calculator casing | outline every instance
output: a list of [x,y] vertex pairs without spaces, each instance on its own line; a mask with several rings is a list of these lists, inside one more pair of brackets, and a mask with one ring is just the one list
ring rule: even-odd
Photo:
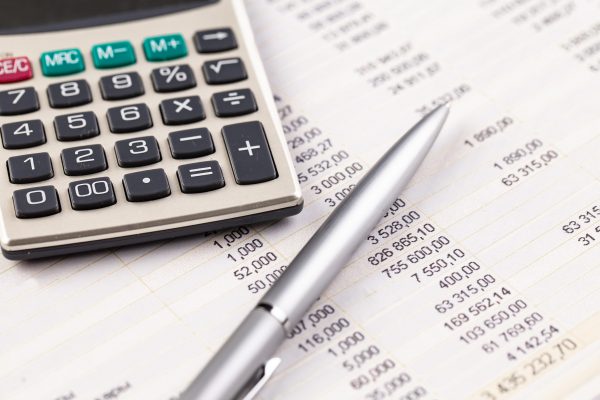
[[[26,81],[0,85],[0,91],[33,85],[38,93],[40,110],[28,114],[0,117],[0,124],[40,118],[45,126],[47,142],[41,146],[14,150],[0,149],[0,160],[4,165],[11,156],[42,152],[49,152],[54,168],[54,177],[45,181],[27,184],[11,184],[6,171],[0,175],[0,242],[4,256],[10,259],[32,259],[159,240],[281,218],[299,213],[303,204],[301,193],[267,79],[253,37],[242,0],[223,0],[191,9],[153,17],[86,28],[15,35],[0,35],[0,57],[28,56],[32,64],[34,77]],[[222,126],[257,120],[262,122],[278,176],[275,180],[249,185],[237,185],[221,133]],[[14,190],[52,184],[58,191],[62,212],[41,218],[21,219],[16,217],[11,195]],[[115,189],[116,204],[100,209],[77,211],[71,208],[67,191],[69,182],[94,177],[109,177]],[[128,202],[121,183],[124,174],[154,168],[163,168],[169,178],[171,196],[147,202]],[[205,193],[185,194],[181,192],[176,174],[178,165],[216,159],[221,166],[226,187]],[[100,143],[104,148],[109,166],[107,170],[86,176],[73,177],[63,174],[60,153],[63,148]],[[168,132],[205,126],[211,131],[216,151],[208,156],[185,160],[176,160],[170,155],[167,137]],[[118,166],[113,148],[115,141],[150,135],[157,137],[162,153],[162,161],[145,167],[123,168]],[[199,95],[207,115],[203,121],[174,127],[162,125],[159,109],[160,100],[187,95]],[[155,126],[147,130],[124,134],[111,133],[106,120],[107,108],[145,102],[150,109]],[[95,111],[101,134],[93,138],[71,142],[61,142],[56,139],[52,123],[54,116],[79,112]],[[85,72],[59,77],[43,77],[38,59],[45,50],[77,47],[82,50],[86,68]],[[92,91],[93,103],[66,109],[51,109],[45,90],[50,84],[74,79],[87,79]],[[258,107],[258,112],[238,117],[217,118],[210,102],[212,93],[249,87],[253,91]],[[103,75],[137,71],[142,78],[145,89],[144,96],[124,100],[104,101],[97,83]],[[144,38],[163,33],[182,33],[189,51],[187,57],[161,62],[150,62],[145,59],[141,44]],[[90,50],[94,44],[110,42],[129,39],[134,45],[138,62],[128,66],[102,70],[94,68]],[[169,93],[154,93],[150,73],[161,65],[190,64],[196,76],[197,86],[191,89]],[[241,82],[219,85],[206,85],[200,69],[204,62],[225,57],[239,57],[244,60],[249,78]],[[232,28],[239,48],[222,53],[198,54],[191,39],[196,31],[222,27]]]

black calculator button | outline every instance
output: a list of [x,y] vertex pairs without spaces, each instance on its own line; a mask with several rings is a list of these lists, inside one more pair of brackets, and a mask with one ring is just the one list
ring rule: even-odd
[[254,121],[224,126],[222,131],[230,161],[232,166],[237,184],[251,184],[263,182],[277,178],[277,173],[266,138],[262,124],[258,121]]
[[33,87],[27,87],[23,88],[19,88],[5,91],[0,91],[0,115],[15,115],[27,113],[39,110],[40,106],[39,100],[36,92]]
[[5,149],[18,149],[31,147],[43,144],[46,142],[44,127],[41,120],[30,120],[28,121],[23,121],[3,124],[1,128],[1,133],[3,145]]
[[230,117],[244,115],[257,111],[258,109],[253,93],[248,89],[241,89],[239,90],[215,93],[212,97],[212,102],[215,112],[218,117]]
[[113,186],[109,178],[105,177],[96,178],[77,181],[69,183],[68,191],[71,203],[71,207],[75,210],[86,210],[102,208],[112,205],[116,203],[116,198]]
[[207,161],[184,165],[178,167],[177,174],[181,189],[183,193],[196,193],[205,192],[221,188],[225,185],[223,175],[220,167],[217,161]]
[[247,73],[243,61],[239,58],[230,58],[226,59],[223,59],[205,62],[202,68],[205,80],[207,84],[222,84],[236,82],[247,79]]
[[178,125],[200,121],[206,118],[206,116],[199,96],[191,96],[165,100],[160,103],[160,110],[164,124],[169,125]]
[[61,212],[60,204],[56,190],[53,186],[43,186],[41,187],[37,187],[18,190],[13,193],[13,202],[15,213],[17,218],[34,218],[47,216]]
[[9,176],[10,182],[17,184],[37,182],[52,178],[54,174],[50,157],[48,153],[38,153],[34,154],[30,154],[10,157],[7,162]]
[[82,112],[80,113],[57,116],[54,120],[54,125],[56,136],[59,141],[69,141],[80,140],[94,137],[100,134],[100,132],[96,116],[93,112]]
[[142,166],[152,164],[161,161],[161,155],[156,138],[151,136],[137,138],[117,141],[115,144],[115,150],[117,161],[120,166],[125,168]]
[[135,202],[154,200],[169,196],[171,192],[167,177],[163,169],[153,169],[124,175],[123,179],[123,183],[128,201]]
[[97,144],[92,145],[69,148],[62,150],[61,157],[64,173],[70,176],[76,176],[96,173],[107,169],[107,163],[104,151],[101,145]]
[[100,80],[100,89],[103,99],[108,100],[119,100],[131,98],[143,95],[145,92],[143,84],[140,75],[136,72],[129,73],[125,73],[102,77]]
[[234,34],[230,28],[222,28],[218,29],[215,29],[199,31],[195,33],[194,38],[195,47],[199,53],[211,53],[225,51],[234,49],[238,47],[236,39]]
[[88,84],[85,80],[73,80],[49,85],[47,89],[47,93],[49,101],[51,107],[56,108],[64,108],[78,106],[90,103],[92,100],[92,96],[90,88]]
[[168,137],[168,141],[173,158],[178,159],[185,159],[204,156],[214,153],[215,150],[211,134],[207,128],[196,128],[194,129],[183,130],[169,133]]
[[139,131],[150,128],[153,124],[149,109],[146,104],[136,104],[127,106],[110,108],[107,112],[107,117],[110,130],[114,133],[123,133]]
[[187,65],[178,65],[174,66],[166,66],[152,70],[151,78],[155,92],[170,92],[183,90],[195,87],[196,85],[196,81],[192,69]]

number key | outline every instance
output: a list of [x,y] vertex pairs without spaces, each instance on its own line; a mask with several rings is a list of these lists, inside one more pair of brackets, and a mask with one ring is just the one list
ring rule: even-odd
[[115,144],[115,150],[116,156],[119,166],[126,168],[142,166],[152,164],[161,161],[161,155],[156,138],[151,136],[137,138],[117,141]]
[[92,96],[90,88],[88,84],[85,80],[75,80],[73,81],[63,82],[49,85],[47,89],[47,93],[50,105],[53,108],[61,108],[72,107],[90,103],[92,100]]
[[81,113],[57,116],[54,120],[54,126],[57,138],[60,141],[69,141],[86,139],[96,136],[100,134],[98,123],[95,114],[92,112],[83,112]]
[[44,186],[18,190],[13,193],[13,204],[17,218],[34,218],[47,216],[58,213],[61,209],[56,189],[52,186]]
[[50,157],[48,153],[35,153],[37,154],[32,154],[10,157],[7,162],[9,176],[10,182],[18,184],[37,182],[52,178],[54,174]]
[[107,163],[104,151],[101,145],[97,144],[95,145],[84,146],[64,149],[61,153],[61,157],[63,166],[64,173],[69,176],[76,176],[90,174],[102,171],[107,169]]
[[116,199],[113,186],[109,178],[105,177],[97,178],[77,181],[69,183],[68,191],[71,202],[71,207],[75,210],[86,210],[102,208],[112,205],[116,203]]
[[38,96],[33,87],[25,87],[27,88],[22,88],[4,91],[0,91],[0,115],[17,115],[32,112],[38,110],[40,107]]
[[153,124],[149,109],[144,103],[127,106],[110,108],[107,112],[107,118],[111,132],[116,133],[124,133],[137,131],[150,128]]
[[125,73],[102,77],[100,80],[100,88],[102,96],[105,100],[118,100],[136,97],[144,94],[145,92],[143,84],[140,76],[136,71],[131,73]]
[[31,147],[43,144],[46,142],[44,127],[41,120],[29,120],[31,121],[26,121],[3,124],[1,128],[1,135],[4,148],[9,149],[18,149]]

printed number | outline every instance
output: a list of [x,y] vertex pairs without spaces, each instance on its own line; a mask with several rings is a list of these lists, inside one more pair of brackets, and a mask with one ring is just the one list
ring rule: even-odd
[[125,107],[120,110],[121,118],[125,121],[130,121],[140,119],[141,116],[137,106],[128,106],[130,107]]
[[108,193],[110,189],[108,183],[105,181],[96,181],[92,183],[82,183],[75,186],[75,192],[78,197],[88,197],[93,194],[100,195]]
[[6,92],[10,95],[14,94],[16,95],[12,102],[12,104],[17,104],[23,96],[25,94],[26,90],[24,89],[17,89],[19,90],[14,90]]
[[[46,195],[44,191],[40,190],[34,190],[36,191],[31,191],[27,193],[26,198],[28,204],[33,205],[41,204],[46,202]],[[40,200],[36,200],[31,196],[35,194],[39,194],[40,196]]]
[[93,149],[87,148],[83,148],[85,149],[79,149],[74,152],[77,157],[76,158],[76,162],[78,163],[93,162],[95,159],[93,157],[89,157],[93,154]]
[[112,77],[112,81],[114,89],[126,89],[131,87],[132,85],[132,80],[130,75],[124,74],[122,75],[116,75]]
[[129,143],[130,151],[131,154],[142,154],[148,152],[149,149],[145,140],[134,140]]
[[87,122],[83,114],[78,114],[74,115],[69,115],[67,118],[68,125],[70,129],[77,129],[84,128],[87,124]]
[[60,87],[61,95],[64,97],[71,97],[80,94],[80,90],[78,82],[67,82],[60,84],[59,89]]
[[31,166],[31,169],[32,171],[35,170],[35,165],[33,157],[29,157],[24,160],[24,163],[28,163],[29,162]]
[[34,131],[29,127],[29,123],[26,122],[26,123],[21,124],[17,129],[13,131],[13,135],[20,135],[24,134],[27,136],[28,136]]

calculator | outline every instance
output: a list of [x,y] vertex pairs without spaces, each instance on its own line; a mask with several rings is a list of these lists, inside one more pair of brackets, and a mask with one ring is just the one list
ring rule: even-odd
[[138,1],[22,0],[5,5],[0,20],[0,126],[2,145],[0,157],[5,169],[0,175],[0,236],[3,255],[10,259],[31,259],[160,240],[286,217],[298,213],[302,207],[302,197],[265,74],[241,0],[154,0]]

